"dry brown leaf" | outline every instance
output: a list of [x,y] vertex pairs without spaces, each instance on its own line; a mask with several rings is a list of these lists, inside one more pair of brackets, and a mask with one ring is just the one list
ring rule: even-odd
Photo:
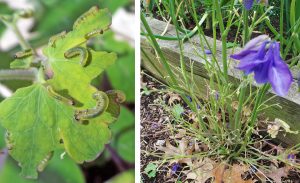
[[190,179],[195,181],[195,183],[203,183],[213,176],[214,163],[211,159],[207,158],[203,158],[205,159],[199,159],[194,161],[192,165],[190,166],[191,170],[182,172],[185,173],[187,177],[187,179]]
[[266,174],[266,176],[274,180],[274,182],[279,183],[283,182],[281,180],[282,176],[283,177],[289,176],[288,175],[290,168],[287,167],[277,168],[274,167],[272,171],[271,172]]
[[[171,157],[182,156],[189,155],[189,151],[188,142],[186,139],[179,140],[178,143],[179,144],[178,147],[176,147],[171,144],[170,143],[168,139],[166,141],[166,145],[165,147],[161,146],[157,146],[157,149],[162,151],[164,152],[166,157]],[[189,165],[193,163],[192,162],[191,158],[181,158],[169,162],[170,164],[177,163],[184,163]]]
[[223,180],[223,178],[226,166],[225,164],[219,164],[214,170],[213,174],[215,178],[214,181],[216,183],[221,183]]
[[180,129],[177,131],[179,132],[174,135],[176,136],[172,136],[169,138],[174,139],[174,138],[178,139],[182,138],[186,136],[186,130],[184,129]]
[[[242,175],[247,171],[249,170],[249,167],[244,165],[242,165],[234,164],[233,166],[228,169],[225,170],[223,177],[223,182],[226,183],[253,183],[253,180],[246,180],[242,179]],[[215,182],[218,183],[222,183],[220,182]]]
[[196,113],[191,111],[191,112],[188,113],[188,116],[189,120],[193,121],[194,122],[198,123],[199,121],[198,117]]
[[179,94],[171,93],[170,92],[166,94],[168,95],[166,96],[169,96],[168,104],[171,105],[173,105],[175,101],[176,101],[180,102],[181,100],[181,98]]

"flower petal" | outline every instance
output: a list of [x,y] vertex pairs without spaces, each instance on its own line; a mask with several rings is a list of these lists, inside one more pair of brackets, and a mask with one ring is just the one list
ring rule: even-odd
[[289,69],[288,65],[281,59],[280,54],[280,48],[278,43],[274,43],[268,48],[273,50],[274,59],[271,65],[270,66],[268,74],[269,81],[271,84],[273,89],[278,95],[283,96],[287,94],[290,87],[292,83],[293,78],[292,77],[291,71]]
[[256,70],[259,72],[259,67],[264,63],[268,61],[268,60],[265,59],[266,52],[265,47],[266,49],[266,43],[267,45],[268,41],[265,41],[260,47],[260,48],[257,52],[253,52],[242,58],[240,64],[236,67],[239,69],[245,71],[245,74],[248,74]]
[[236,54],[230,55],[230,58],[238,60],[241,60],[248,56],[250,54],[255,53],[258,51],[248,50],[244,50]]
[[260,84],[267,83],[269,81],[268,76],[268,74],[270,62],[266,62],[266,63],[260,65],[254,69],[254,78],[256,82],[256,83]]
[[269,37],[268,35],[260,35],[252,39],[247,43],[246,44],[243,49],[244,50],[251,49],[251,50],[256,48],[260,48],[258,47],[266,41],[271,39]]
[[246,9],[249,10],[252,8],[254,1],[255,0],[243,0],[243,4]]

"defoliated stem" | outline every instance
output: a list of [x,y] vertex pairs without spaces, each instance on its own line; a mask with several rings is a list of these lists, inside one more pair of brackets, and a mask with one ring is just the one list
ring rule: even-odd
[[27,41],[24,38],[16,25],[16,23],[14,22],[10,23],[8,23],[8,25],[16,35],[19,41],[20,45],[24,51],[25,50],[26,50],[31,48]]
[[32,68],[30,69],[25,70],[23,69],[17,69],[9,70],[11,69],[5,70],[0,70],[0,80],[28,80],[32,81],[36,80],[37,72],[38,72],[36,68]]

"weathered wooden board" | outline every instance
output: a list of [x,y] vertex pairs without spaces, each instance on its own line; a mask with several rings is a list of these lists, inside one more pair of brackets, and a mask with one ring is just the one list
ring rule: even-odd
[[[288,95],[284,97],[275,96],[272,100],[273,103],[279,103],[281,107],[273,106],[264,111],[265,115],[271,119],[276,118],[280,118],[289,124],[293,130],[297,129],[299,130],[299,134],[295,135],[288,134],[286,137],[282,135],[278,137],[283,143],[290,145],[300,143],[300,95],[298,88],[296,77],[300,71],[293,69],[293,73],[294,81]],[[207,93],[206,84],[209,77],[204,66],[205,61],[200,58],[198,54],[206,54],[201,51],[199,36],[195,36],[188,41],[184,43],[184,55],[187,71],[190,71],[190,62],[193,61],[193,76],[196,83],[199,89],[197,93],[201,97],[205,97]],[[180,67],[180,55],[179,46],[177,41],[172,41],[158,40],[160,46],[165,56],[175,73],[179,74],[178,67]],[[162,72],[164,71],[163,67],[157,58],[154,50],[148,42],[146,38],[142,36],[141,41],[141,46],[157,68]],[[153,32],[160,35],[166,27],[166,23],[155,19],[147,18],[147,20]],[[230,62],[229,69],[230,81],[235,82],[239,82],[239,80],[242,76],[242,73],[234,68],[238,63],[238,62],[231,60]],[[144,55],[142,53],[142,66],[151,72],[154,76],[163,81],[166,79],[161,77],[157,71]],[[222,59],[221,49],[222,45],[220,41],[217,41],[217,59],[221,62],[218,64],[222,65],[221,61]],[[176,35],[174,27],[170,24],[166,35],[172,36]],[[234,52],[238,52],[241,48],[235,48],[235,50],[228,49],[228,55]],[[206,38],[212,48],[213,39],[209,37]],[[266,97],[271,97],[275,95],[271,89]],[[253,82],[254,87],[258,85]]]

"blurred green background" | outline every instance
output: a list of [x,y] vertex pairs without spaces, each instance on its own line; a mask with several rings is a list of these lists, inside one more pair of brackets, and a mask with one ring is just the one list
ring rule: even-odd
[[[0,126],[0,183],[30,183],[34,182],[43,183],[94,183],[109,182],[116,183],[120,182],[125,183],[129,183],[134,182],[134,80],[134,48],[131,46],[134,41],[130,36],[126,35],[114,30],[115,31],[109,31],[102,36],[98,37],[87,43],[96,50],[102,50],[117,53],[118,59],[115,65],[111,67],[98,78],[93,81],[94,86],[102,90],[107,90],[114,89],[121,90],[125,93],[127,98],[126,102],[122,105],[120,117],[111,127],[113,133],[113,137],[110,144],[106,147],[105,151],[95,161],[81,165],[75,163],[66,156],[62,160],[60,157],[61,152],[55,154],[45,171],[40,174],[38,180],[27,180],[19,176],[20,169],[15,161],[8,156],[6,152],[4,138],[5,131]],[[128,15],[134,16],[134,0],[52,0],[23,0],[21,1],[32,5],[34,12],[34,23],[30,30],[33,35],[29,40],[30,44],[36,48],[42,47],[43,45],[47,44],[49,37],[64,30],[68,31],[72,29],[73,22],[83,13],[88,10],[91,6],[96,5],[100,8],[108,8],[111,12],[113,17],[121,8]],[[5,50],[1,49],[6,43],[2,41],[0,46],[0,69],[9,69],[9,63],[13,60],[12,55],[21,49],[18,45]],[[0,81],[0,84],[7,87],[13,91],[24,86],[32,84],[27,81]],[[7,1],[0,0],[0,14],[9,14],[15,10],[6,3]],[[4,37],[6,29],[4,25],[0,21],[0,41]],[[123,25],[119,24],[120,30],[129,25]],[[123,40],[116,39],[116,36],[123,38]],[[134,35],[133,31],[127,34]],[[15,0],[17,4],[21,0]],[[0,99],[3,100],[3,95]]]

